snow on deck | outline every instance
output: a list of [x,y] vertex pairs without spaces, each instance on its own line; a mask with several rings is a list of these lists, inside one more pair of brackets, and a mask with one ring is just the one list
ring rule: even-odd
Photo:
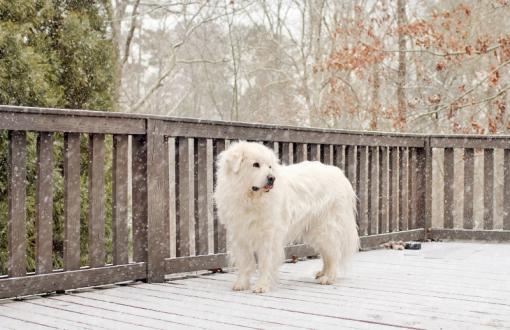
[[349,272],[335,286],[322,286],[315,283],[312,277],[322,263],[318,259],[283,265],[281,269],[281,282],[278,289],[267,294],[257,295],[250,292],[232,292],[230,288],[235,275],[231,273],[202,275],[174,280],[159,284],[147,284],[141,283],[97,289],[80,290],[70,294],[28,298],[21,301],[0,301],[0,328],[87,328],[130,329],[142,328],[165,329],[195,328],[214,329],[248,328],[367,329],[401,328],[432,329],[473,329],[510,328],[510,244],[474,243],[425,243],[422,250],[416,251],[379,250],[359,253],[355,258]]

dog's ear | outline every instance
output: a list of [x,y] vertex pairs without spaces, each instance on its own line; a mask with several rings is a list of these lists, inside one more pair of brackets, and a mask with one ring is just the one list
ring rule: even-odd
[[230,151],[226,150],[228,151],[223,151],[219,156],[219,167],[222,168],[228,172],[238,173],[240,169],[242,163],[244,159],[244,155],[240,152],[236,151]]
[[242,163],[244,159],[244,155],[243,154],[239,152],[236,152],[231,154],[228,161],[229,161],[229,166],[232,172],[234,173],[238,173],[240,169]]

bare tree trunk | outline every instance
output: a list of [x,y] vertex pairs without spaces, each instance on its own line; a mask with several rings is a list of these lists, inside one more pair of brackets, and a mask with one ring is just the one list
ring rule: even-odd
[[406,24],[406,0],[397,0],[397,16],[398,38],[398,48],[399,52],[398,61],[397,94],[398,110],[398,127],[401,131],[405,130],[407,118],[406,99],[405,84],[406,86],[406,41],[404,33],[402,28],[404,24]]
[[[120,37],[121,31],[120,21],[118,18],[110,0],[103,0],[103,5],[108,19],[110,23],[110,27],[112,36],[112,42],[114,50],[114,54],[115,58],[114,61],[115,69],[114,67],[115,77],[115,85],[113,91],[113,111],[117,111],[119,106],[120,95],[120,91],[122,75],[122,71],[120,63]],[[118,10],[120,8],[115,8]]]
[[375,131],[378,127],[378,115],[381,107],[380,102],[380,82],[379,69],[377,64],[374,65],[373,74],[372,99],[370,110],[370,129]]

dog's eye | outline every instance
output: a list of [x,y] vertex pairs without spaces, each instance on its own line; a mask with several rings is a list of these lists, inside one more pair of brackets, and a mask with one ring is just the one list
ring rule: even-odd
[[269,170],[270,169],[273,167],[269,166]]
[[254,164],[253,162],[253,167],[259,168],[260,166],[261,165],[257,162],[255,162]]

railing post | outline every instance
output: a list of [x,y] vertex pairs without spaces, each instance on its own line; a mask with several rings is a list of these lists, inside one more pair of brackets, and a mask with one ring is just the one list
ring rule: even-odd
[[429,229],[432,227],[431,211],[432,205],[432,149],[430,143],[430,137],[426,137],[424,140],[424,147],[417,149],[417,164],[416,168],[417,172],[418,183],[417,196],[418,194],[417,203],[417,217],[416,222],[417,228],[425,228],[425,238],[427,238]]
[[132,216],[133,238],[133,262],[147,262],[147,253],[148,249],[147,240],[147,135],[132,135]]
[[149,119],[147,121],[147,244],[147,278],[148,282],[163,282],[165,273],[165,247],[169,243],[164,241],[165,235],[164,231],[165,227],[164,222],[167,221],[165,212],[164,203],[165,193],[164,172],[169,170],[164,166],[166,163],[163,158],[167,154],[163,151],[165,146],[163,133],[158,125],[160,121]]

